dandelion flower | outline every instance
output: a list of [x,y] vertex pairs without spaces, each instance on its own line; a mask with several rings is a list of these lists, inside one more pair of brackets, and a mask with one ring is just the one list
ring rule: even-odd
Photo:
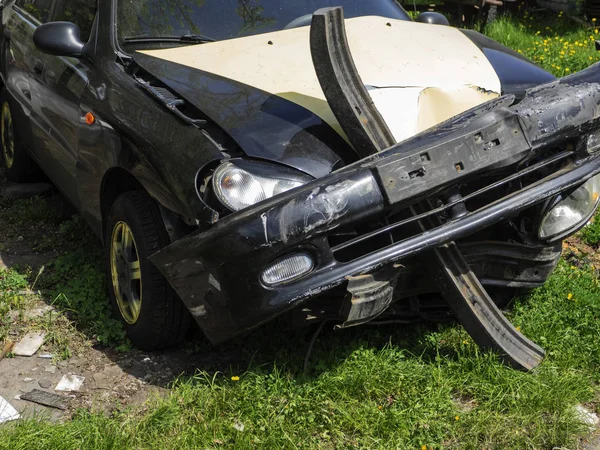
[[238,376],[232,376],[231,379],[233,381],[239,381],[240,379],[240,377]]
[[459,421],[460,419],[460,417],[459,416],[455,416],[455,421]]
[[573,298],[573,294],[571,293],[569,293],[567,297],[569,299],[567,300],[572,300]]
[[567,72],[570,72],[570,68],[565,68],[566,73]]
[[591,19],[592,22],[596,22],[596,18],[595,17]]

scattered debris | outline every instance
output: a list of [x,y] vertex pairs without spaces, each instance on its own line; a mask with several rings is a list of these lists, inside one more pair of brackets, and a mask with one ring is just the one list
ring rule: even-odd
[[0,360],[1,360],[12,350],[14,346],[14,342],[10,341],[8,341],[4,346],[1,352],[0,353]]
[[600,423],[600,418],[595,413],[591,412],[582,405],[575,405],[575,412],[580,421],[591,428],[597,427]]
[[33,356],[41,346],[44,341],[45,333],[41,332],[31,332],[26,334],[24,338],[13,347],[13,353],[18,356]]
[[47,359],[51,359],[55,356],[54,355],[46,353],[47,354],[42,354],[38,355],[38,358]]
[[55,388],[56,391],[75,392],[79,391],[83,384],[85,377],[77,375],[71,375],[64,375],[63,376]]
[[39,387],[46,389],[51,387],[52,383],[49,379],[41,379],[43,380],[39,380],[38,383],[41,386]]
[[2,423],[19,419],[20,415],[16,409],[6,400],[0,396],[0,423]]
[[149,357],[145,357],[142,361],[144,363],[151,363],[152,361]]
[[245,428],[244,424],[238,421],[236,421],[233,425],[233,426],[237,431],[242,432],[243,432]]
[[44,391],[38,389],[34,389],[27,393],[21,395],[21,400],[25,400],[45,406],[51,407],[63,410],[67,410],[68,402],[66,398],[56,394]]
[[22,380],[25,382],[30,382],[34,381],[34,379],[29,377],[27,377]]

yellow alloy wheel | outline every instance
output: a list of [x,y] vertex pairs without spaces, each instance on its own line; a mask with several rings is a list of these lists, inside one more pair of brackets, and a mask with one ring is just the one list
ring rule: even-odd
[[123,318],[127,323],[132,325],[136,323],[140,315],[142,303],[142,285],[140,259],[134,237],[130,227],[123,221],[116,223],[113,229],[110,245],[110,266],[113,289],[120,312]]
[[2,106],[0,122],[0,128],[2,148],[5,163],[8,169],[12,168],[14,163],[15,149],[13,126],[12,116],[9,104],[5,101]]

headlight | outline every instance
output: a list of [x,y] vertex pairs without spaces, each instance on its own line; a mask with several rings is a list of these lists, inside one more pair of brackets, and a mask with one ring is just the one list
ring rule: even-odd
[[307,183],[313,179],[309,176],[281,167],[270,164],[241,160],[234,162],[227,162],[220,165],[215,172],[212,182],[215,193],[220,202],[232,211],[238,211],[259,202]]
[[585,224],[591,217],[598,206],[600,198],[600,175],[596,175],[552,207],[545,215],[542,220],[538,233],[539,237],[545,240],[550,240],[560,238],[572,233]]

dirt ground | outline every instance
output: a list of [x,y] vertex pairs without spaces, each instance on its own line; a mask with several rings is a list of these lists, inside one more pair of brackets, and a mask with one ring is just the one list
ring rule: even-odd
[[[66,359],[59,358],[57,342],[45,342],[33,357],[10,355],[0,361],[0,395],[24,416],[39,415],[55,420],[67,418],[79,407],[107,410],[141,403],[153,395],[167,393],[169,384],[182,374],[193,374],[197,369],[228,362],[228,353],[205,347],[200,351],[193,351],[197,347],[202,347],[202,337],[197,330],[188,343],[180,349],[151,354],[135,350],[119,351],[98,344],[76,329],[76,324],[69,324],[68,320],[61,320],[60,327],[72,327],[60,335],[62,339],[67,340],[71,355]],[[56,249],[37,250],[37,239],[29,238],[32,234],[3,222],[0,214],[0,269],[30,267],[33,274],[59,254]],[[8,340],[17,343],[27,332],[47,329],[49,322],[63,316],[64,312],[48,306],[48,298],[35,289],[14,294],[25,296],[27,307],[22,310],[9,312]],[[63,375],[73,374],[86,377],[82,387],[78,392],[56,393],[67,398],[69,407],[64,411],[46,407],[20,399],[21,395],[34,389],[55,393],[54,388]],[[0,173],[0,196],[5,199],[28,198],[38,194],[43,196],[53,209],[67,208],[64,199],[49,185],[17,185],[5,182]],[[45,229],[36,229],[33,235],[37,237],[53,233],[55,225],[41,226]],[[53,355],[50,359],[39,355]]]

